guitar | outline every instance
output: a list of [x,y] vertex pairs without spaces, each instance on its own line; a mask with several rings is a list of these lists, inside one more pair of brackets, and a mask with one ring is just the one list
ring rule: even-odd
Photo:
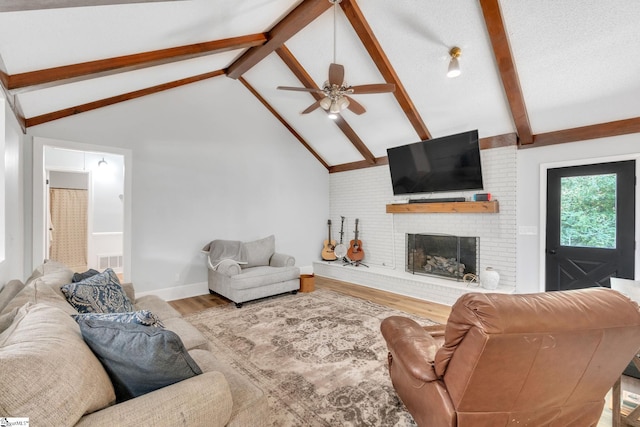
[[345,217],[341,216],[341,224],[340,239],[340,243],[335,247],[334,252],[335,256],[340,259],[344,258],[347,253],[347,249],[346,245],[343,244],[343,238],[344,232],[343,230]]
[[331,239],[331,220],[328,220],[328,239],[325,240],[321,255],[323,260],[331,261],[336,260],[336,256],[334,253],[334,251],[336,244],[335,240]]
[[355,235],[354,239],[350,241],[350,246],[347,252],[347,257],[352,261],[361,261],[364,257],[364,252],[362,249],[362,242],[358,238],[358,224],[359,220],[357,218],[355,221]]

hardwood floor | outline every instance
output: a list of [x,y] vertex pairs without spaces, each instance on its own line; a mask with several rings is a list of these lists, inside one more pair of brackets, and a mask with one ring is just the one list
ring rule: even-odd
[[[366,287],[323,277],[315,276],[315,289],[321,288],[328,289],[348,295],[367,300],[382,305],[427,318],[440,323],[446,323],[450,312],[450,306],[439,304]],[[183,315],[200,311],[209,308],[229,304],[230,301],[220,296],[208,294],[185,299],[170,301],[171,305]]]

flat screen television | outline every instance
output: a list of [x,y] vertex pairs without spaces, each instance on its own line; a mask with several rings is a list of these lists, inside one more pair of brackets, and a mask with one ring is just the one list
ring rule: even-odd
[[483,190],[483,186],[478,131],[474,130],[462,133],[419,142],[387,149],[387,153],[394,195],[475,190]]

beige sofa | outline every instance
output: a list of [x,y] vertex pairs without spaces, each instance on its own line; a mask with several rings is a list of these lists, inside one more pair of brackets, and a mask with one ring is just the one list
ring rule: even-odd
[[102,365],[84,341],[79,326],[71,315],[78,314],[65,298],[60,288],[71,281],[73,272],[61,264],[50,262],[39,267],[25,283],[15,280],[7,283],[0,292],[0,416],[28,417],[33,426],[145,426],[168,425],[209,426],[264,426],[268,419],[268,407],[266,397],[261,390],[229,366],[222,363],[208,350],[209,343],[196,328],[181,318],[180,314],[160,298],[150,295],[136,298],[132,284],[122,285],[137,310],[149,310],[159,318],[167,329],[178,334],[189,354],[203,373],[126,401],[116,404],[113,385]]

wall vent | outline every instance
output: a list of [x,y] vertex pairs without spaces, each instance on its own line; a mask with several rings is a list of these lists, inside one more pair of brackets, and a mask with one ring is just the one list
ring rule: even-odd
[[123,255],[119,254],[102,254],[97,256],[97,264],[100,271],[102,271],[107,268],[111,268],[115,271],[122,270],[123,264]]

